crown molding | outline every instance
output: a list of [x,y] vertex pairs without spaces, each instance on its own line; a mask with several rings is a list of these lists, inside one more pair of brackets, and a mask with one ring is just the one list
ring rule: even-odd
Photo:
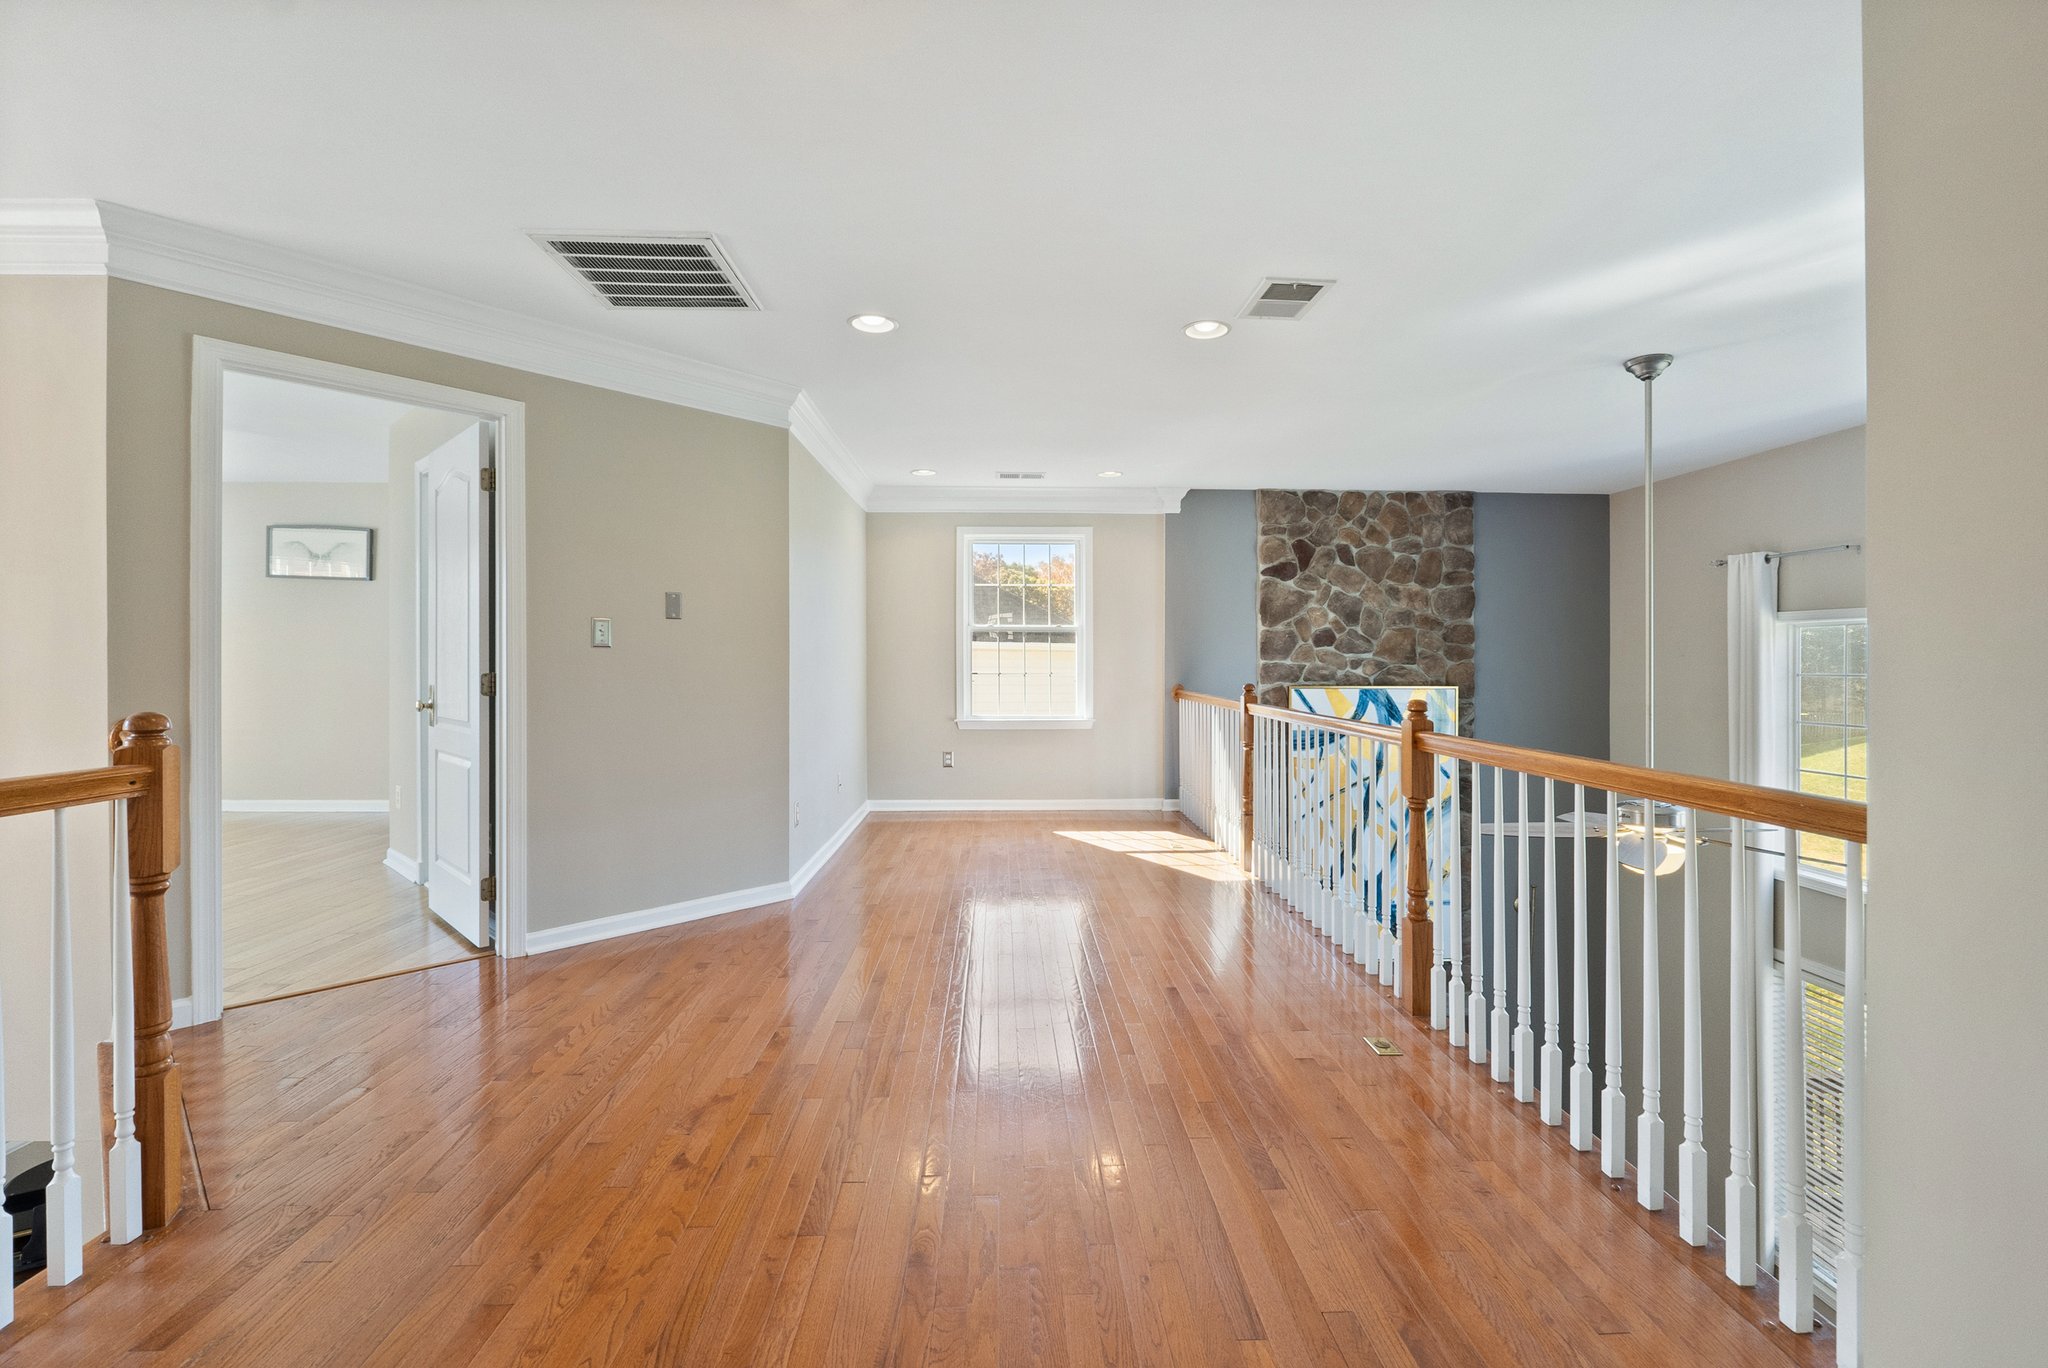
[[800,393],[790,407],[787,420],[792,436],[799,441],[818,463],[863,510],[867,509],[874,486],[873,480],[867,476],[829,425],[809,393]]
[[[800,387],[559,324],[117,204],[81,199],[0,200],[0,274],[103,274],[584,384],[781,427],[792,426],[794,406],[804,397]],[[835,456],[855,470],[841,443],[833,442]]]
[[96,201],[88,199],[0,199],[0,274],[29,275],[107,275],[108,245]]
[[883,486],[872,489],[865,506],[870,512],[1021,513],[1031,512],[1148,515],[1178,513],[1187,489],[1174,487],[1080,488],[1050,488],[1022,489],[974,487]]

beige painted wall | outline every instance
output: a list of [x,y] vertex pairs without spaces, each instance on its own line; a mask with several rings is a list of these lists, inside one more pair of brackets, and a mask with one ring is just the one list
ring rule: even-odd
[[[1658,767],[1721,778],[1729,774],[1725,570],[1710,563],[1731,553],[1864,541],[1864,430],[1854,428],[1669,479],[1657,486]],[[1724,847],[1700,850],[1704,1115],[1711,1173],[1709,1203],[1715,1228],[1722,1229],[1722,1185],[1728,1166],[1729,859]],[[1610,497],[1610,752],[1616,760],[1639,765],[1643,757],[1642,493],[1639,487]],[[1662,1030],[1667,1187],[1675,1191],[1681,1142],[1683,911],[1681,880],[1667,875],[1659,889],[1659,946],[1664,1009]],[[1781,564],[1781,609],[1864,607],[1862,555],[1845,552],[1791,558]],[[1639,877],[1624,877],[1624,1013],[1632,1046],[1641,1039],[1641,898]],[[1801,902],[1806,957],[1840,970],[1842,901],[1809,889]],[[1631,1107],[1640,1107],[1636,1060],[1629,1063]]]
[[416,462],[477,421],[469,416],[424,408],[410,410],[393,424],[390,441],[390,474],[385,490],[385,525],[389,531],[379,551],[380,574],[388,585],[387,714],[389,826],[389,849],[417,861],[420,841],[417,796],[420,739],[418,701]]
[[[1870,594],[1873,722],[1884,738],[1872,755],[1873,892],[1869,936],[1869,1366],[2039,1363],[2048,1340],[2048,1302],[2039,1295],[2040,1232],[2048,1223],[2048,1092],[2037,1085],[2041,966],[2048,963],[2048,922],[2040,909],[2041,814],[2048,805],[2048,742],[2028,703],[2048,673],[2048,417],[2040,374],[2048,346],[2048,78],[2048,5],[1997,0],[1868,0],[1864,7],[1868,253]],[[1932,715],[1958,705],[1972,718],[1964,729],[1938,725]],[[2010,705],[2010,715],[1981,716],[1985,698]]]
[[[226,483],[222,503],[222,795],[225,800],[381,800],[385,797],[387,723],[383,692],[388,672],[390,582],[384,533],[387,498],[383,484],[294,483]],[[365,582],[272,578],[266,574],[265,539],[268,525],[295,522],[376,528],[373,581]]]
[[790,873],[797,873],[866,801],[868,794],[866,578],[866,515],[793,436],[788,443],[789,488],[790,684]]
[[[107,481],[103,456],[106,406],[106,283],[94,278],[0,276],[0,775],[16,776],[105,765],[110,715],[107,686]],[[0,1001],[5,1003],[6,1143],[49,1139],[50,905],[52,818],[39,814],[0,820]],[[76,1082],[82,1135],[97,1134],[97,1053],[92,1043],[108,1037],[111,1014],[108,808],[74,808],[67,818],[74,923]],[[104,1229],[99,1145],[84,1142],[77,1149],[89,1232]]]
[[[1163,517],[1154,515],[945,514],[870,514],[868,520],[868,634],[870,785],[875,800],[1098,799],[1159,800],[1165,792],[1164,721],[1168,684],[1164,676]],[[962,730],[955,725],[957,529],[963,526],[1089,526],[1094,528],[1095,726],[1086,730]],[[941,768],[941,753],[955,751],[956,768]]]
[[[108,444],[112,644],[109,687],[115,709],[160,708],[186,726],[190,339],[198,334],[522,400],[527,407],[530,926],[537,930],[781,880],[787,872],[788,702],[787,435],[782,429],[584,386],[138,284],[108,284]],[[183,878],[172,887],[173,984],[189,992],[188,903]],[[589,647],[589,618],[615,619],[616,649]],[[663,621],[663,590],[685,590],[685,620]]]

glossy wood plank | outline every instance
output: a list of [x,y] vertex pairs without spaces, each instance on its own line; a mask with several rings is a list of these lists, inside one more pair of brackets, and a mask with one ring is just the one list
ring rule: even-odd
[[469,957],[479,953],[426,912],[425,891],[383,865],[389,826],[383,814],[315,814],[225,813],[222,819],[223,928],[225,1003],[231,1007]]
[[[23,1288],[29,1328],[0,1338],[0,1365],[139,1364],[1120,1364],[1793,1364],[1824,1361],[1830,1346],[1770,1328],[1771,1298],[1728,1286],[1714,1253],[1684,1247],[1668,1219],[1640,1212],[1562,1139],[1499,1097],[1490,1079],[1413,1022],[1382,988],[1247,881],[1227,856],[1170,818],[1054,813],[1003,817],[875,817],[799,902],[511,963],[485,959],[244,1009],[178,1038],[210,1204],[133,1246],[75,1289]],[[1407,1052],[1382,1059],[1361,1042],[1389,1035]]]

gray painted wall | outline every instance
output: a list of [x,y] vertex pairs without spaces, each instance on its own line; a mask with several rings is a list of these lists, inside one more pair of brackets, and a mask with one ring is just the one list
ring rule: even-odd
[[[1184,497],[1180,512],[1164,519],[1165,672],[1169,688],[1177,684],[1199,692],[1234,698],[1256,678],[1258,633],[1255,494],[1248,490],[1192,490]],[[1173,796],[1178,788],[1176,715],[1170,707],[1165,718],[1166,793]]]
[[1479,591],[1475,617],[1478,673],[1476,735],[1487,740],[1602,758],[1608,756],[1609,506],[1606,496],[1480,493],[1475,496],[1475,533]]

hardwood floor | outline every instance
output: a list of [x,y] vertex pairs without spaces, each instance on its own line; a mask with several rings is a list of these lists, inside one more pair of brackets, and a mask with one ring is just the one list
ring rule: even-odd
[[383,865],[390,827],[384,814],[311,814],[227,813],[223,815],[222,906],[226,1005],[233,1006],[445,962],[479,953],[426,912],[424,891]]
[[[208,1202],[131,1253],[92,1249],[86,1286],[54,1294],[23,1288],[28,1329],[0,1342],[3,1365],[1006,1364],[1444,1365],[1805,1363],[1830,1350],[1766,1326],[1772,1301],[1727,1286],[1715,1251],[1693,1251],[1485,1078],[1404,1017],[1383,993],[1170,818],[1079,815],[873,818],[798,902],[516,962],[484,960],[251,1008],[177,1037]],[[1407,1053],[1381,1059],[1360,1041],[1388,1035]]]

